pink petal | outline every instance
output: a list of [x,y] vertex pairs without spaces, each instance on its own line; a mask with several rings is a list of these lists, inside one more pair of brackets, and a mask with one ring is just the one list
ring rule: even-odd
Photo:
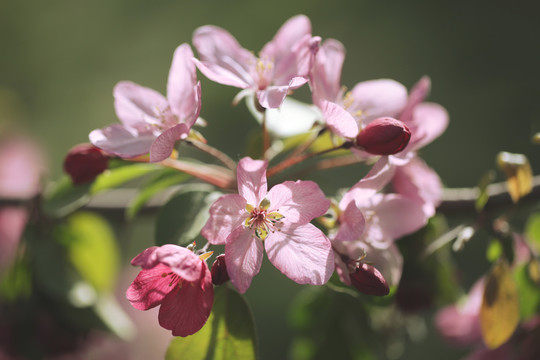
[[279,231],[269,234],[265,241],[265,246],[268,257],[272,264],[285,275],[297,283],[302,284],[322,285],[328,281],[334,270],[334,257],[329,239],[318,229],[310,223],[302,225],[297,225],[285,224]]
[[396,194],[389,194],[381,197],[379,202],[372,208],[379,220],[379,223],[385,234],[394,239],[398,239],[405,235],[415,232],[424,226],[428,220],[423,211],[422,205],[417,202]]
[[263,255],[263,248],[262,241],[255,237],[253,229],[247,229],[243,227],[239,227],[228,237],[225,249],[225,257],[227,269],[231,281],[240,293],[244,293],[249,287],[254,276],[260,271]]
[[246,206],[246,201],[242,196],[235,194],[229,194],[222,196],[213,203],[209,210],[209,219],[202,229],[201,233],[211,244],[218,245],[226,244],[226,240],[230,233],[243,223],[247,217],[245,208]]
[[5,198],[30,198],[34,196],[39,192],[41,185],[41,176],[46,166],[42,155],[43,151],[31,140],[19,135],[11,134],[5,131],[0,142],[0,197]]
[[359,130],[357,122],[351,114],[340,106],[334,103],[322,99],[319,104],[328,128],[334,133],[343,137],[350,138],[355,138]]
[[132,259],[131,264],[136,266],[140,266],[144,269],[150,269],[160,264],[164,264],[182,278],[188,281],[194,281],[200,277],[201,269],[204,264],[202,260],[191,251],[183,247],[171,244],[167,244],[160,247],[155,246],[147,249]]
[[412,120],[414,108],[419,104],[424,101],[428,94],[430,90],[431,84],[430,77],[424,76],[414,85],[409,94],[408,98],[407,103],[400,116],[398,119],[406,123]]
[[351,91],[353,102],[347,109],[350,113],[362,112],[362,121],[364,125],[377,118],[382,117],[395,117],[401,112],[405,105],[407,100],[407,89],[401,84],[393,80],[387,79],[379,79],[358,83]]
[[295,89],[307,83],[308,79],[303,77],[295,77],[290,80],[289,85],[277,86],[270,86],[263,90],[257,91],[257,97],[260,105],[265,108],[279,108],[282,104],[286,96],[290,90]]
[[170,268],[163,264],[159,264],[152,268],[141,270],[126,292],[126,297],[133,307],[139,310],[147,310],[160,304],[165,296],[177,287],[168,285],[172,284],[169,276],[161,276],[170,272]]
[[312,43],[311,30],[311,24],[308,18],[303,15],[298,15],[288,20],[278,31],[274,38],[268,43],[264,47],[260,53],[261,59],[271,60],[274,65],[273,84],[278,85],[285,85],[290,82],[291,78],[298,76],[307,77],[310,69],[309,63],[314,54],[312,54],[312,49],[316,51],[317,45]]
[[287,181],[273,187],[268,193],[267,197],[270,202],[269,212],[277,211],[284,216],[287,222],[298,224],[306,224],[316,217],[321,216],[327,211],[330,205],[330,201],[326,198],[324,194],[317,184],[311,181]]
[[261,57],[278,60],[287,56],[296,43],[306,35],[311,35],[311,24],[309,18],[304,15],[298,15],[291,18],[284,23],[270,42],[265,45],[261,52]]
[[152,123],[159,123],[160,114],[164,112],[168,109],[169,105],[165,97],[155,90],[127,81],[123,81],[118,83],[114,88],[113,93],[115,100],[114,104],[117,116],[124,125],[135,127],[141,124]]
[[161,326],[172,331],[173,336],[180,336],[184,337],[195,333],[203,327],[209,316],[213,305],[214,295],[210,272],[206,266],[204,266],[201,276],[196,282],[183,282],[181,287],[175,285],[175,290],[167,295],[163,300],[160,308],[158,318]]
[[266,170],[268,163],[267,161],[258,160],[254,160],[248,157],[244,157],[239,161],[237,169],[237,178],[239,195],[246,199],[247,203],[255,207],[257,207],[267,194],[267,187]]
[[393,180],[393,187],[396,192],[409,198],[417,201],[423,205],[425,215],[429,218],[435,214],[435,209],[440,203],[442,196],[442,184],[440,179],[436,172],[425,164],[425,162],[421,159],[415,156],[407,165],[397,168]]
[[339,41],[332,39],[328,39],[324,41],[317,54],[315,63],[312,70],[312,76],[311,83],[313,95],[313,102],[318,104],[320,100],[327,100],[333,102],[337,100],[341,92],[341,75],[342,67],[345,57],[345,48]]
[[392,179],[395,168],[389,164],[388,157],[381,157],[373,166],[366,176],[358,182],[345,194],[340,202],[339,206],[342,210],[346,209],[348,205],[351,201],[355,201],[358,206],[360,206],[369,200],[370,197],[385,186]]
[[198,106],[198,99],[200,98],[197,94],[197,82],[195,65],[192,60],[193,56],[193,52],[188,44],[182,44],[175,50],[171,67],[169,73],[167,88],[167,97],[172,111],[182,120],[191,115],[195,112]]
[[201,272],[206,268],[206,263],[202,260],[190,250],[186,249],[186,248],[171,244],[167,244],[162,246],[155,251],[155,256],[159,262],[168,266],[173,271],[183,279],[191,282],[197,280],[201,276]]
[[171,154],[174,148],[176,141],[184,138],[188,136],[190,129],[186,124],[181,123],[166,130],[161,134],[157,138],[152,144],[150,150],[150,162],[158,162],[168,158]]
[[445,131],[448,125],[449,119],[447,111],[440,105],[432,103],[422,103],[415,107],[413,114],[412,137],[408,149],[415,150],[423,147],[431,142]]
[[201,61],[196,61],[196,65],[203,74],[212,80],[222,84],[243,88],[247,88],[253,86],[255,82],[251,74],[252,68],[256,66],[257,59],[252,53],[241,47],[235,38],[224,29],[214,26],[204,26],[199,28],[194,32],[193,39],[193,44],[197,49]]
[[156,135],[152,132],[148,130],[139,130],[119,124],[113,124],[102,129],[93,130],[89,135],[89,139],[92,144],[110,154],[125,158],[130,158],[145,154],[149,152],[153,142],[156,140]]
[[347,241],[354,241],[360,239],[364,231],[365,223],[365,219],[362,212],[356,205],[354,201],[351,201],[342,213],[339,219],[339,223],[340,223],[338,231],[335,237],[336,240]]

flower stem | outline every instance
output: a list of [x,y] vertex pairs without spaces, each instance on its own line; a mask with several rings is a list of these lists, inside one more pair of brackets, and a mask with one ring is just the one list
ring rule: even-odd
[[200,141],[186,141],[191,145],[196,148],[212,156],[218,160],[230,169],[234,171],[236,169],[237,165],[235,161],[231,159],[228,155],[217,149]]
[[350,146],[350,142],[346,142],[338,146],[331,148],[315,153],[302,154],[290,157],[286,159],[282,162],[271,168],[267,172],[267,176],[271,177],[293,166],[298,163],[305,161],[305,160],[341,149],[345,149]]
[[235,189],[235,177],[233,172],[226,168],[220,166],[199,164],[168,158],[159,163],[164,166],[181,171],[198,178],[208,183],[224,189]]

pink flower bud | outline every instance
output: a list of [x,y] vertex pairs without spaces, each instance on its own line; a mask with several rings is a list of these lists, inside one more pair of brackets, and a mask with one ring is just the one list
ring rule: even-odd
[[407,126],[402,122],[392,118],[386,117],[384,118],[379,118],[371,122],[357,135],[356,139],[357,145],[367,152],[378,155],[389,155],[397,153],[403,150],[408,145],[411,135],[411,133]]
[[359,291],[368,295],[381,296],[388,295],[389,291],[389,286],[388,284],[380,272],[373,266],[363,263],[359,263],[354,270],[350,275],[351,284]]
[[108,158],[101,150],[94,146],[89,144],[79,144],[71,149],[68,153],[64,161],[64,171],[71,177],[73,184],[82,184],[90,181],[107,169],[108,165]]
[[216,259],[213,264],[211,269],[212,281],[213,285],[221,285],[230,280],[227,270],[225,259],[225,255],[221,253]]

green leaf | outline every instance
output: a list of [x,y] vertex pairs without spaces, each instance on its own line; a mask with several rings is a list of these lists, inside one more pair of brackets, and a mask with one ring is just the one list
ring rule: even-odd
[[178,337],[172,340],[165,356],[166,360],[178,360],[182,359],[199,360],[248,360],[257,358],[256,339],[255,328],[251,312],[243,297],[235,291],[226,286],[215,287],[215,294],[213,310],[205,326],[196,334],[186,337]]
[[476,209],[478,212],[482,211],[489,198],[488,189],[488,185],[494,181],[496,175],[494,171],[491,170],[483,175],[478,186],[479,190],[479,194],[476,200],[475,205]]
[[58,181],[49,186],[45,192],[44,197],[43,210],[47,215],[58,218],[63,217],[85,205],[91,200],[90,191],[91,183],[78,185],[74,185],[69,177],[65,176]]
[[492,263],[502,257],[503,251],[502,245],[498,239],[492,239],[488,246],[487,250],[486,251],[486,257],[488,261]]
[[540,307],[540,290],[537,283],[534,282],[529,273],[530,265],[537,266],[538,264],[537,260],[532,260],[530,263],[522,264],[515,269],[514,276],[518,290],[520,303],[520,316],[522,320],[527,320],[536,315]]
[[160,165],[147,163],[138,163],[119,167],[114,169],[107,170],[96,178],[92,185],[90,190],[93,195],[101,191],[102,191],[114,188],[126,183],[126,182],[134,180],[143,176],[161,169]]
[[164,169],[164,171],[153,179],[143,187],[140,190],[130,203],[126,211],[126,217],[129,219],[133,219],[152,197],[155,195],[171,186],[179,184],[186,181],[192,177],[188,175],[171,169]]
[[480,321],[483,339],[487,348],[494,349],[506,342],[514,332],[519,323],[520,312],[519,307],[519,297],[517,287],[508,264],[506,261],[500,261],[495,265],[487,276],[480,313]]
[[31,295],[32,279],[31,272],[27,260],[23,257],[22,259],[18,259],[4,272],[0,278],[0,298],[6,301],[11,302],[23,298],[27,298]]
[[88,212],[79,212],[72,215],[67,219],[67,223],[60,235],[59,241],[66,246],[68,259],[83,279],[93,286],[97,292],[105,292],[112,289],[116,280],[119,261],[119,256],[114,233],[108,224],[101,216]]
[[529,239],[533,242],[537,249],[540,249],[540,212],[536,212],[536,213],[531,214],[527,220],[527,222],[525,228],[525,234],[526,234],[528,239]]
[[155,243],[159,246],[170,243],[185,246],[192,242],[199,235],[200,231],[208,219],[208,210],[214,200],[220,196],[220,193],[212,192],[213,187],[202,184],[196,184],[194,185],[186,185],[167,202],[160,210],[156,219],[155,234]]

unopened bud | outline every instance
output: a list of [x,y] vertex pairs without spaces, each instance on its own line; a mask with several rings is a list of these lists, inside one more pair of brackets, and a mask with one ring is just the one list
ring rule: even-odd
[[224,253],[216,257],[216,259],[213,264],[211,269],[212,281],[213,285],[221,285],[230,280],[227,270]]
[[383,118],[378,118],[370,123],[357,135],[356,140],[357,145],[367,152],[378,155],[389,155],[397,153],[403,150],[408,145],[411,135],[411,133],[407,126],[402,122],[393,118],[385,117]]
[[363,263],[359,263],[350,274],[351,284],[359,291],[368,295],[381,296],[389,295],[389,285],[382,275],[374,266]]
[[71,149],[68,153],[64,161],[64,171],[71,177],[73,184],[82,184],[90,181],[107,169],[108,165],[108,158],[100,149],[90,144],[79,144]]

